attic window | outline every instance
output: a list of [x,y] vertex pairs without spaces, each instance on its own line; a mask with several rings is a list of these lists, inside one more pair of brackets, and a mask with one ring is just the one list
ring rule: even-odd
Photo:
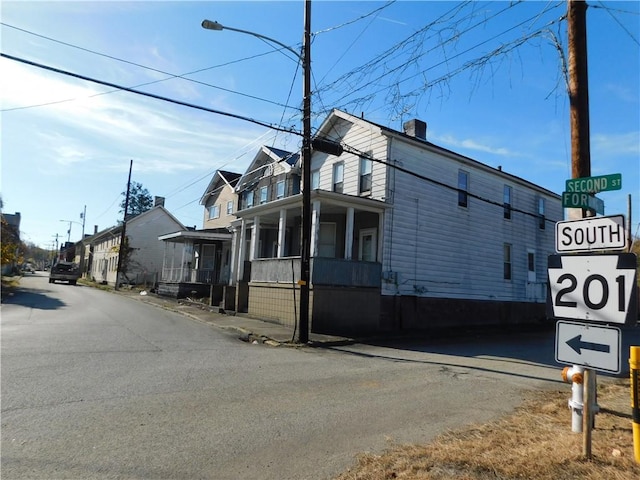
[[269,164],[265,166],[263,174],[263,178],[272,176],[273,172],[273,165],[271,164]]

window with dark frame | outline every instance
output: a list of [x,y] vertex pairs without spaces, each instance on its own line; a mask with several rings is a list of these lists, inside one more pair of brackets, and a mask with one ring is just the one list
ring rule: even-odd
[[468,187],[469,175],[467,172],[460,170],[458,173],[458,205],[462,207],[468,207]]
[[544,198],[539,198],[538,201],[538,208],[539,228],[543,230],[545,229],[546,220],[545,222],[545,202]]
[[344,166],[343,162],[340,162],[333,165],[333,192],[339,193],[343,193],[344,170]]
[[360,194],[370,194],[372,186],[372,161],[369,159],[361,157],[360,160],[360,168],[359,191]]
[[504,184],[503,195],[503,202],[504,210],[503,214],[505,219],[511,219],[512,199],[512,187]]
[[503,277],[505,280],[512,280],[512,262],[511,257],[512,251],[511,253],[512,245],[504,243]]

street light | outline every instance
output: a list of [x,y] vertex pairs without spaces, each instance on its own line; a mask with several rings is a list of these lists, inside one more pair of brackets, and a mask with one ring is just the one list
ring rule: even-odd
[[300,289],[300,314],[297,342],[302,343],[307,343],[309,339],[308,335],[309,325],[309,300],[311,229],[311,200],[310,196],[311,184],[311,172],[310,168],[311,150],[311,75],[310,67],[311,37],[311,0],[305,0],[304,9],[304,29],[302,53],[297,53],[293,49],[274,39],[254,32],[224,26],[214,21],[204,20],[201,25],[206,29],[219,31],[224,29],[246,34],[277,44],[295,55],[302,64],[303,76],[303,107],[302,112],[303,118],[302,147],[301,156],[303,176],[302,219],[302,239]]

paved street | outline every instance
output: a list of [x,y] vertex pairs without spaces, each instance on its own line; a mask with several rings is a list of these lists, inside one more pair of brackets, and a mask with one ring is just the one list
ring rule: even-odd
[[480,339],[340,346],[328,348],[278,348],[241,342],[234,333],[133,299],[88,287],[48,283],[45,272],[22,279],[22,290],[2,304],[2,479],[121,479],[328,479],[347,468],[359,452],[383,449],[392,442],[426,442],[444,430],[494,418],[518,405],[523,390],[550,387],[571,388],[558,382],[560,368],[553,360],[553,332]]

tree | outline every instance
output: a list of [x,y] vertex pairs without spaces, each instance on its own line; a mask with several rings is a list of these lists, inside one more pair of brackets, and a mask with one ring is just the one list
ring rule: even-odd
[[[135,216],[149,210],[153,207],[153,199],[147,189],[140,183],[136,182],[132,182],[130,187],[129,198],[129,202],[127,210],[127,216]],[[121,193],[123,199],[120,205],[120,213],[124,213],[126,201],[126,191]]]

